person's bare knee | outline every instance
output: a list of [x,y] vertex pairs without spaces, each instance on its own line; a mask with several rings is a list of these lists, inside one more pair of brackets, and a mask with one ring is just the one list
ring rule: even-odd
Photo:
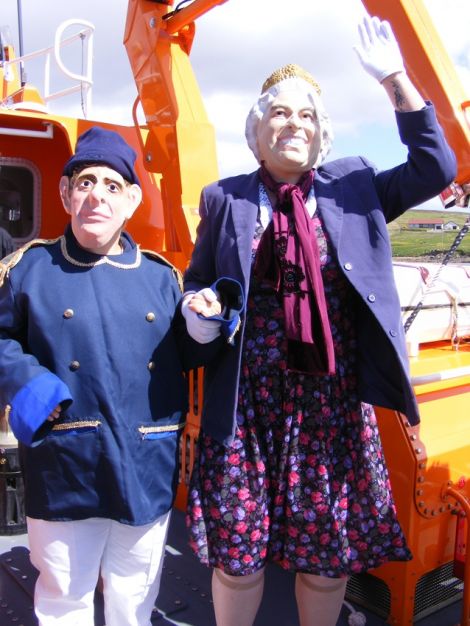
[[297,574],[297,575],[300,583],[309,589],[315,592],[328,593],[338,592],[342,589],[345,589],[348,578],[332,578],[323,576],[301,573]]
[[218,568],[213,570],[212,585],[212,592],[217,626],[251,626],[256,616],[262,597],[264,585],[264,568],[252,574],[241,576],[228,575]]
[[214,569],[214,574],[221,584],[234,590],[240,591],[252,589],[264,581],[264,568],[250,575],[238,576],[229,575],[217,568]]
[[298,573],[296,577],[296,584],[295,588],[300,624],[302,626],[335,626],[339,615],[344,598],[348,578],[331,578],[324,576],[302,573]]

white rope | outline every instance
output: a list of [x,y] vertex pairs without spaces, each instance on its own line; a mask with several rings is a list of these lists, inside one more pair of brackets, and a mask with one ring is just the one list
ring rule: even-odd
[[348,602],[344,599],[343,604],[350,612],[350,614],[348,618],[348,622],[349,626],[366,626],[366,617],[362,612],[356,611],[354,607]]

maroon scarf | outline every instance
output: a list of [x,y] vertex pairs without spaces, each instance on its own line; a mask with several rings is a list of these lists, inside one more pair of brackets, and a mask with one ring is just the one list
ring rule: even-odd
[[318,374],[333,374],[335,370],[334,348],[328,317],[320,265],[319,252],[315,234],[305,203],[313,183],[314,171],[311,170],[302,175],[297,185],[276,182],[262,164],[259,173],[260,178],[266,188],[276,195],[276,204],[273,208],[273,219],[264,233],[259,243],[254,269],[257,279],[270,281],[278,292],[282,296],[285,320],[285,328],[288,341],[288,369]]

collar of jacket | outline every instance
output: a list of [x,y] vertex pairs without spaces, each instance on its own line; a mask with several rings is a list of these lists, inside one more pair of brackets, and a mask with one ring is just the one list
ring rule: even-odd
[[98,265],[107,264],[118,268],[127,269],[132,269],[140,266],[141,260],[141,253],[140,249],[135,243],[129,234],[125,232],[121,233],[120,243],[122,247],[121,254],[108,256],[96,254],[86,250],[79,245],[73,233],[70,225],[68,225],[64,234],[60,241],[61,251],[65,259],[73,265],[81,267],[93,267]]

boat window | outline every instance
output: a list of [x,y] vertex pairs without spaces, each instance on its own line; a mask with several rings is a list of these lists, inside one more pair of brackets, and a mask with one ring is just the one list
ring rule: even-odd
[[40,182],[39,173],[35,165],[25,159],[4,158],[0,157],[0,226],[8,231],[18,246],[38,236],[40,227],[39,186]]

